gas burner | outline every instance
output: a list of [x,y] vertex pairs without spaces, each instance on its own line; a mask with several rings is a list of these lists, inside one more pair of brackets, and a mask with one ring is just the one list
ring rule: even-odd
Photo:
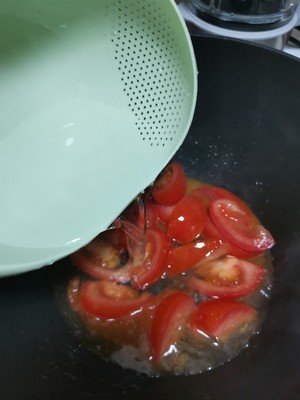
[[[208,17],[201,13],[197,12],[186,3],[188,2],[179,2],[178,6],[181,13],[187,23],[188,28],[191,34],[195,36],[200,34],[215,35],[230,38],[244,40],[260,44],[280,50],[281,50],[294,56],[300,58],[300,31],[297,25],[300,24],[300,4],[296,9],[293,15],[283,23],[277,24],[270,24],[267,30],[265,25],[261,25],[265,29],[259,30],[256,25],[251,31],[251,25],[247,23],[247,27],[243,29],[232,29],[233,24],[229,23],[226,26],[226,21],[221,21],[221,23],[216,23],[212,18]],[[242,24],[237,25],[240,28]]]

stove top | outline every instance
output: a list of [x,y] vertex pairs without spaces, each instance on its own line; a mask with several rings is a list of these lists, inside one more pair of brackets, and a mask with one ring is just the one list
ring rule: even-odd
[[300,26],[298,26],[293,29],[289,38],[288,41],[287,45],[282,50],[296,57],[300,58]]
[[186,21],[189,31],[192,36],[196,36],[204,33],[210,35],[215,35],[238,39],[255,42],[267,46],[283,51],[295,57],[300,58],[300,26],[296,26],[300,24],[300,5],[298,11],[288,23],[276,29],[272,29],[264,31],[239,31],[217,26],[201,19],[191,11],[191,9],[183,2],[177,1],[179,10]]

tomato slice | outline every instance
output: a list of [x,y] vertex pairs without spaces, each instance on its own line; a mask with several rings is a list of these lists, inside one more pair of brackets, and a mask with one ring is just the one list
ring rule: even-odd
[[124,232],[120,229],[113,229],[104,232],[87,245],[71,255],[70,258],[73,264],[92,277],[99,279],[105,279],[122,283],[130,282],[132,265],[126,265],[122,266],[122,254],[124,257],[126,250],[126,238]]
[[156,208],[158,217],[162,222],[167,223],[169,222],[171,215],[175,207],[175,205],[169,206],[167,206],[156,204]]
[[167,205],[174,205],[184,196],[186,188],[186,179],[185,174],[182,167],[180,163],[171,163],[166,167],[162,173],[156,180],[153,185],[151,192],[154,199],[158,204]]
[[195,290],[201,294],[210,297],[231,299],[243,297],[253,292],[261,283],[266,272],[265,269],[260,266],[245,260],[241,260],[233,257],[221,257],[220,259],[205,263],[194,270],[194,276],[189,281],[189,285]]
[[[239,207],[251,215],[253,223],[259,223],[255,216],[251,211],[247,205],[237,196],[231,192],[224,188],[215,186],[203,185],[204,186],[197,187],[192,191],[193,195],[198,197],[202,200],[207,208],[211,202],[215,200],[222,199],[226,199],[231,200],[239,204]],[[262,252],[257,250],[255,252],[251,252],[243,250],[236,246],[225,237],[217,228],[214,224],[210,217],[209,212],[207,216],[207,221],[204,227],[203,231],[203,235],[207,238],[213,238],[217,239],[222,240],[224,247],[229,255],[240,258],[247,259],[253,258]]]
[[114,282],[101,280],[97,281],[89,281],[83,284],[81,291],[81,302],[83,310],[99,318],[108,319],[113,319],[127,317],[140,312],[145,308],[150,305],[153,295],[147,292],[140,293],[136,290],[128,286],[118,284]]
[[177,203],[171,215],[169,222],[167,226],[167,234],[173,239],[181,243],[187,243],[192,241],[198,237],[202,232],[207,220],[207,212],[203,202],[196,197],[192,196],[185,196]]
[[156,306],[150,330],[149,340],[152,357],[154,362],[159,362],[171,349],[172,345],[174,345],[179,337],[185,323],[193,309],[194,305],[192,298],[185,293],[177,291],[170,294],[163,298],[161,302]]
[[102,266],[100,260],[100,265],[98,259],[89,259],[89,256],[86,250],[80,249],[80,250],[71,255],[70,258],[73,264],[81,269],[86,273],[91,276],[98,279],[105,279],[111,281],[122,283],[126,283],[130,281],[132,274],[132,265],[128,265],[123,267],[113,268],[109,268]]
[[72,263],[94,278],[108,280],[113,282],[124,283],[130,282],[137,289],[144,289],[156,283],[162,276],[166,269],[168,253],[170,248],[170,242],[165,232],[157,228],[148,228],[145,232],[135,225],[128,221],[119,220],[121,227],[126,233],[126,250],[128,254],[126,262],[123,266],[121,263],[121,254],[111,243],[104,240],[94,240],[87,246],[81,249],[70,256]]
[[252,213],[247,211],[244,207],[240,207],[239,203],[226,199],[218,199],[210,203],[209,207],[209,211],[212,221],[220,232],[235,245],[243,250],[250,252],[264,251],[271,248],[274,244],[274,240],[270,232],[260,225]]
[[195,267],[199,262],[205,258],[211,257],[213,253],[223,245],[221,241],[212,239],[208,239],[203,241],[201,240],[193,242],[176,247],[170,249],[168,257],[168,263],[167,276],[171,278],[190,269]]
[[145,253],[143,259],[135,260],[134,249],[132,254],[134,267],[133,274],[131,280],[133,286],[138,289],[144,289],[156,283],[162,276],[165,271],[167,262],[168,253],[170,248],[170,244],[165,232],[157,228],[149,228],[145,234]]
[[222,241],[225,254],[230,255],[234,257],[245,259],[250,259],[255,257],[260,254],[261,254],[261,251],[251,252],[243,250],[240,248],[236,246],[225,237],[216,227],[208,214],[206,224],[203,230],[203,234],[205,238],[213,238]]
[[250,329],[252,323],[256,320],[257,314],[255,309],[245,304],[233,301],[217,300],[212,300],[200,303],[199,303],[195,312],[193,312],[189,320],[191,329],[194,334],[207,335],[218,340],[220,342],[226,341],[231,335],[236,333],[241,330]]
[[198,187],[193,191],[193,195],[200,197],[206,205],[213,201],[221,198],[230,200],[240,203],[238,204],[242,207],[244,206],[248,208],[248,206],[237,196],[228,190],[224,188],[217,186],[204,185],[199,187]]

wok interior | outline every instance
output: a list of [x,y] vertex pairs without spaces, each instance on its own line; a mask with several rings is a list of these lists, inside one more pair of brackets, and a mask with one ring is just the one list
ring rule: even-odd
[[[117,399],[123,398],[140,399],[183,399],[252,399],[256,398],[293,399],[300,388],[299,346],[300,324],[300,270],[299,266],[300,200],[299,188],[300,166],[300,126],[299,99],[300,87],[299,62],[282,54],[247,44],[214,38],[199,37],[194,40],[199,72],[199,95],[194,119],[189,135],[175,158],[183,164],[187,174],[209,182],[227,187],[247,201],[274,236],[277,243],[273,251],[275,283],[268,316],[261,332],[239,356],[225,365],[197,376],[150,379],[105,363],[83,349],[60,315],[53,297],[51,277],[54,271],[64,266],[64,260],[51,267],[14,278],[3,279],[0,283],[2,323],[6,328],[2,333],[0,375],[5,398],[17,398],[20,393],[33,393],[33,387],[29,383],[33,376],[36,382],[35,393],[43,393],[43,398],[94,398]],[[12,385],[10,377],[18,373],[18,365],[26,365],[17,385]]]

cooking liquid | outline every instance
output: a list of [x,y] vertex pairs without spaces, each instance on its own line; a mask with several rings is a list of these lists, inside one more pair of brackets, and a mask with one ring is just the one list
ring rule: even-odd
[[[82,273],[70,266],[71,276],[65,277],[57,286],[57,292],[60,304],[67,319],[71,324],[76,334],[87,348],[106,360],[116,363],[122,367],[132,369],[150,376],[157,376],[169,374],[181,374],[188,375],[197,374],[216,367],[230,360],[247,347],[251,338],[260,331],[262,323],[265,319],[272,281],[272,266],[270,254],[267,252],[249,261],[264,267],[267,271],[259,288],[251,294],[238,300],[255,308],[257,312],[256,320],[244,326],[233,334],[223,343],[214,338],[203,335],[196,335],[192,333],[187,325],[183,327],[179,340],[171,344],[160,363],[156,366],[152,361],[148,341],[148,334],[152,316],[151,308],[145,312],[133,315],[129,318],[117,320],[104,320],[90,315],[83,311],[80,304],[80,296],[81,284],[86,278]],[[198,302],[207,299],[195,293],[185,284],[185,280],[181,275],[173,279],[166,279],[151,287],[150,291],[154,293],[170,289],[179,289],[188,293]],[[188,190],[192,189],[200,185],[198,181],[189,179]]]

